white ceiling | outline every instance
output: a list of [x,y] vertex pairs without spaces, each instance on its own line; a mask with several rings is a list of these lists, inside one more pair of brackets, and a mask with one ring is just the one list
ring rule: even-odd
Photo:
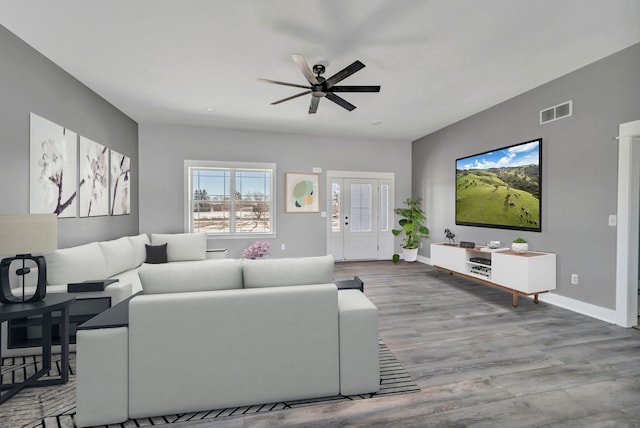
[[[640,0],[279,0],[0,0],[0,23],[142,125],[144,123],[162,123],[409,141],[414,140],[636,43],[640,42]],[[346,85],[381,85],[380,93],[339,94],[358,107],[350,113],[327,99],[321,100],[317,115],[307,115],[310,95],[274,106],[269,103],[299,93],[300,89],[257,82],[258,77],[301,84],[307,83],[291,59],[290,53],[303,53],[310,66],[318,62],[327,66],[326,78],[358,59],[367,67],[341,82]]]

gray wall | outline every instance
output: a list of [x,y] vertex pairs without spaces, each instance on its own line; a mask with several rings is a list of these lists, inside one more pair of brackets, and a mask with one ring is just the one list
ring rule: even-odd
[[138,175],[137,124],[77,80],[22,41],[4,27],[0,26],[0,193],[0,214],[29,214],[29,113],[33,112],[62,126],[131,157],[131,215],[112,217],[108,216],[88,218],[63,218],[58,220],[58,246],[62,248],[87,242],[138,233]]
[[[514,237],[521,236],[528,240],[531,249],[557,253],[557,294],[611,309],[615,308],[616,228],[608,226],[608,214],[616,214],[617,202],[617,137],[619,123],[640,119],[640,43],[418,140],[413,143],[412,155],[413,171],[413,194],[424,198],[432,235],[421,251],[421,255],[429,255],[428,243],[444,241],[444,228],[452,228],[458,239],[483,243],[493,239],[509,244]],[[455,225],[455,159],[532,139],[543,137],[542,194],[542,233],[512,231]],[[573,99],[574,113],[572,117],[539,126],[539,110]],[[579,273],[580,285],[570,284],[570,273]]]
[[[272,162],[277,164],[276,191],[277,238],[268,240],[274,245],[273,257],[308,256],[326,254],[326,219],[318,214],[284,214],[283,200],[285,172],[312,172],[312,167],[321,167],[323,171],[320,179],[321,211],[326,211],[326,170],[386,172],[395,172],[395,207],[410,194],[411,166],[411,142],[381,141],[237,131],[208,128],[150,125],[140,125],[139,141],[140,163],[140,232],[176,233],[184,230],[184,192],[183,163],[185,159],[223,161],[254,162]],[[209,248],[228,248],[230,257],[239,257],[242,250],[256,239],[210,239]],[[286,244],[286,250],[280,250],[280,243]]]

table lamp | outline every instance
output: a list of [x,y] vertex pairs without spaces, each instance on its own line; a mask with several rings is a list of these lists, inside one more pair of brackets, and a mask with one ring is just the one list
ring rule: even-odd
[[[16,303],[35,302],[43,299],[46,294],[46,262],[44,256],[40,255],[34,256],[30,253],[44,253],[55,250],[57,246],[57,218],[55,214],[28,214],[26,215],[0,215],[0,255],[17,254],[13,257],[5,258],[0,262],[0,302],[5,304]],[[25,277],[31,273],[34,265],[37,269],[37,285],[34,294],[29,296],[25,296]],[[12,294],[16,288],[12,288],[10,274],[13,265],[15,269],[15,276],[21,280],[22,292],[20,296]]]

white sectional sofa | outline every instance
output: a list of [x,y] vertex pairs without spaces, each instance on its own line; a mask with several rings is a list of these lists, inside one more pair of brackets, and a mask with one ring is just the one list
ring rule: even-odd
[[142,290],[137,271],[144,264],[147,257],[146,245],[158,246],[167,243],[167,254],[168,262],[198,261],[206,260],[207,254],[207,239],[205,233],[179,233],[177,234],[150,234],[151,239],[147,234],[124,237],[115,240],[94,242],[74,247],[56,250],[44,256],[47,262],[47,293],[67,292],[67,284],[80,281],[98,279],[117,278],[119,282],[110,285],[102,292],[93,292],[83,293],[82,297],[87,298],[106,295],[112,298],[113,305]]
[[91,321],[77,332],[77,426],[87,426],[120,423],[128,419],[327,396],[371,393],[379,390],[378,331],[377,308],[358,290],[338,290],[333,279],[333,260],[331,256],[302,258],[251,260],[206,260],[195,263],[172,263],[161,265],[143,265],[138,272],[143,292],[109,311],[128,311],[128,321],[107,326]]
[[[82,313],[83,309],[74,309],[82,306],[83,302],[93,301],[94,306],[99,299],[108,298],[108,303],[96,305],[101,308],[112,306],[142,290],[138,271],[145,263],[147,256],[146,244],[155,246],[167,244],[167,260],[169,264],[177,262],[184,263],[199,262],[208,259],[206,233],[179,233],[175,234],[142,234],[135,236],[128,236],[113,240],[94,242],[69,248],[59,249],[45,255],[47,266],[47,294],[56,293],[67,293],[68,284],[87,280],[118,279],[118,282],[109,285],[102,291],[76,292],[76,302],[72,306],[71,313]],[[6,339],[2,344],[2,356],[15,356],[39,354],[41,347],[8,347]],[[0,331],[3,337],[8,337],[8,329],[6,321]],[[219,256],[225,253],[214,253]],[[54,351],[59,349],[55,346]]]

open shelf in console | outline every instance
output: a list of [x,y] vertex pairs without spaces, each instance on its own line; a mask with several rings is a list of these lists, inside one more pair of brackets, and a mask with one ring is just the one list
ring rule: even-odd
[[465,261],[466,269],[464,273],[468,274],[470,276],[485,280],[491,280],[492,276],[492,254],[498,251],[504,251],[508,250],[507,248],[491,249],[484,247],[474,247],[476,248],[465,249]]

